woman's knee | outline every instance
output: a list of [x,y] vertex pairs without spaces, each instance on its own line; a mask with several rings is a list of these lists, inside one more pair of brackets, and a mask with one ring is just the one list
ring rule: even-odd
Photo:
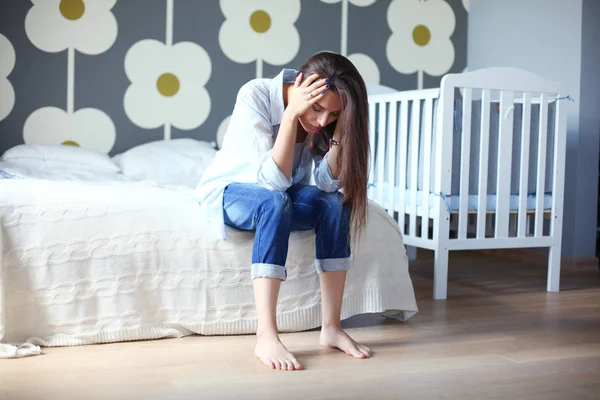
[[348,208],[346,204],[344,204],[341,194],[338,192],[334,192],[330,193],[326,192],[321,192],[321,194],[317,199],[323,209],[323,211],[337,215],[344,215],[348,213]]
[[268,195],[266,195],[262,201],[260,209],[262,215],[267,216],[284,216],[291,213],[292,209],[290,196],[286,192],[276,191],[269,191]]

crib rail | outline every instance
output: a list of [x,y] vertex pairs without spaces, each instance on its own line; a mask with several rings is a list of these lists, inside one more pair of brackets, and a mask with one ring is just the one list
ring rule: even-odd
[[[369,186],[369,198],[383,206],[398,222],[407,243],[434,248],[433,242],[444,240],[454,241],[448,248],[472,248],[478,245],[466,241],[480,240],[482,248],[497,248],[489,239],[500,239],[510,247],[527,247],[546,246],[562,210],[564,179],[564,157],[566,141],[566,103],[555,100],[566,96],[566,89],[559,83],[547,81],[525,71],[508,68],[491,68],[469,73],[448,75],[443,78],[441,88],[374,95],[369,97],[372,152]],[[534,131],[531,121],[537,121]]]
[[[462,91],[461,161],[460,186],[460,206],[458,210],[458,239],[467,239],[467,222],[469,211],[466,200],[469,195],[469,163],[471,156],[468,144],[473,141],[470,121],[474,105],[472,99],[476,92],[481,99],[481,125],[475,133],[480,139],[477,195],[478,199],[476,239],[495,238],[503,239],[514,238],[515,247],[548,244],[544,238],[552,237],[556,222],[562,223],[566,137],[566,102],[555,100],[566,97],[566,90],[562,84],[545,80],[526,71],[509,68],[492,68],[465,74],[450,74],[442,79],[442,92],[450,94]],[[496,174],[495,181],[488,179],[491,155],[486,153],[489,149],[492,118],[489,113],[495,103],[490,100],[492,92],[499,93],[498,113],[497,152]],[[488,185],[494,185],[495,204],[490,213],[484,203],[488,192]],[[454,105],[445,103],[442,113],[444,118],[451,119],[455,113]],[[494,223],[493,235],[486,235],[485,222],[491,213]],[[511,203],[511,197],[518,197],[517,208]],[[537,122],[537,130],[532,133],[532,120]],[[537,146],[532,147],[532,137],[537,141]],[[526,238],[541,239],[529,243]],[[549,109],[551,102],[554,109],[551,116]],[[548,217],[549,224],[545,224],[545,216]],[[533,229],[528,229],[533,219]],[[510,189],[515,186],[516,194]],[[531,163],[535,170],[530,170]],[[520,141],[515,140],[520,135]]]

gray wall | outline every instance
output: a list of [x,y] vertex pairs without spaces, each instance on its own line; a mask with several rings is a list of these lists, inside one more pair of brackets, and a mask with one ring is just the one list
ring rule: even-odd
[[559,80],[567,85],[569,93],[577,102],[569,102],[563,248],[563,255],[567,257],[595,257],[596,237],[598,175],[600,84],[597,72],[600,61],[599,41],[600,37],[600,3],[596,0],[476,0],[471,2],[469,17],[468,48],[467,63],[469,70],[492,66],[507,66],[524,68],[547,78]]
[[[101,54],[87,55],[75,50],[74,110],[89,107],[100,110],[108,115],[116,127],[116,137],[113,146],[106,151],[113,155],[145,142],[163,139],[163,128],[144,129],[132,122],[124,108],[124,94],[130,83],[124,71],[124,61],[127,51],[138,42],[145,39],[153,39],[164,42],[166,34],[166,0],[118,0],[111,11],[118,25],[118,34],[115,42]],[[8,78],[16,93],[16,101],[12,112],[0,122],[0,154],[7,149],[24,142],[23,133],[24,122],[34,112],[43,107],[53,106],[65,110],[67,99],[67,51],[52,53],[41,50],[30,39],[25,29],[25,19],[32,6],[31,2],[23,0],[1,0],[0,5],[0,33],[9,39],[16,51],[16,66]],[[199,127],[188,130],[172,129],[171,138],[186,137],[213,141],[221,123],[232,111],[235,96],[240,86],[247,81],[257,77],[256,62],[240,64],[227,57],[219,42],[219,32],[225,20],[220,1],[215,0],[175,0],[173,15],[173,42],[190,41],[202,47],[209,55],[213,70],[205,86],[211,98],[210,114]],[[381,77],[380,84],[399,89],[417,89],[417,74],[402,74],[392,67],[386,55],[386,45],[391,31],[386,17],[392,0],[377,0],[365,7],[354,5],[351,0],[348,10],[347,54],[365,53],[377,64]],[[314,0],[302,0],[300,14],[294,24],[300,36],[300,46],[294,57],[281,66],[264,63],[262,77],[274,76],[284,67],[296,68],[310,55],[321,50],[341,51],[341,4]],[[462,72],[466,65],[467,13],[461,0],[449,0],[455,20],[455,28],[451,38],[455,53],[454,63],[447,72]],[[424,74],[424,87],[438,86],[441,77]],[[242,5],[252,4],[252,0],[239,0]],[[288,0],[282,1],[276,5],[283,8]],[[418,5],[434,4],[437,0],[432,0]],[[247,37],[240,35],[241,46]],[[415,19],[415,25],[424,23]]]
[[597,214],[598,200],[598,180],[600,141],[600,2],[596,0],[583,0],[581,72],[581,83],[579,107],[579,136],[577,163],[577,195],[573,203],[575,210],[575,224],[573,238],[573,253],[576,255],[580,254],[584,257],[592,256],[596,245]]

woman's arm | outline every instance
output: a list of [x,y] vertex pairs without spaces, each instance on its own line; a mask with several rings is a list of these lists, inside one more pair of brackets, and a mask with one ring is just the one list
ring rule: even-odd
[[[338,179],[341,168],[338,161],[339,150],[341,145],[338,144],[330,146],[327,158],[332,175],[334,179]],[[342,126],[341,119],[342,114],[340,113],[337,120],[336,126],[333,137],[333,140],[337,143],[341,142]]]
[[323,191],[328,192],[335,192],[341,188],[341,182],[334,177],[331,170],[330,165],[331,161],[329,161],[332,156],[330,151],[323,157],[315,157],[315,167],[313,175],[316,187]]
[[284,111],[278,135],[275,141],[272,153],[272,157],[275,162],[287,179],[291,178],[298,125],[298,118],[317,102],[326,89],[326,79],[322,79],[316,80],[320,77],[315,74],[311,75],[302,83],[302,74],[300,73],[296,79],[293,87],[288,93],[288,104]]
[[292,174],[294,154],[298,125],[298,118],[284,111],[278,134],[275,141],[271,155],[274,162],[287,179],[290,179]]
[[[315,158],[315,164],[314,177],[316,186],[321,190],[328,192],[333,192],[339,190],[341,187],[341,182],[339,179],[341,168],[338,158],[341,144],[334,145],[330,145],[329,151],[321,158]],[[343,130],[341,114],[338,117],[334,134],[332,138],[336,143],[340,143]]]

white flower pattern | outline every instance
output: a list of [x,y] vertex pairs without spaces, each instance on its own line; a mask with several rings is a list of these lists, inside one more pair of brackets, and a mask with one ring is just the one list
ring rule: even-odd
[[300,37],[298,31],[294,25],[300,13],[300,0],[286,0],[285,7],[281,5],[281,0],[256,0],[252,1],[220,0],[221,9],[226,18],[219,31],[219,43],[225,55],[234,62],[244,64],[257,61],[257,77],[262,77],[262,61],[275,65],[283,65],[291,61],[298,52],[300,44]]
[[379,69],[375,61],[370,57],[364,54],[360,53],[355,53],[347,57],[354,65],[357,69],[361,75],[366,84],[380,84],[380,74]]
[[116,40],[118,27],[116,20],[111,10],[117,0],[31,0],[33,5],[26,16],[25,23],[25,31],[31,42],[40,49],[47,52],[59,52],[69,48],[73,48],[85,54],[93,55],[102,53],[111,47]]
[[13,108],[15,103],[15,93],[12,84],[7,78],[10,74],[15,66],[16,56],[14,48],[8,39],[4,35],[0,34],[0,112],[0,121],[4,119],[9,115]]
[[114,44],[117,36],[117,22],[111,10],[117,0],[32,0],[33,5],[25,17],[25,31],[32,44],[43,51],[53,53],[67,50],[67,95],[66,110],[54,107],[44,107],[34,111],[26,120],[23,127],[23,135],[25,143],[39,143],[73,145],[108,153],[114,145],[116,137],[116,130],[113,122],[109,116],[101,110],[90,108],[75,110],[74,93],[75,50],[88,55],[95,55],[105,52]]
[[212,70],[210,58],[203,48],[193,42],[180,42],[170,46],[155,40],[147,39],[134,44],[125,55],[125,72],[131,83],[124,94],[124,107],[127,115],[134,124],[146,129],[152,129],[168,124],[183,130],[193,129],[201,125],[209,115],[211,104],[210,96],[204,86],[210,77]]
[[[378,0],[346,0],[347,1],[352,4],[359,7],[364,7],[369,6],[375,3]],[[321,0],[322,2],[330,4],[338,3],[345,0],[343,0]]]
[[100,110],[89,108],[80,109],[71,114],[61,109],[54,107],[44,107],[32,113],[25,122],[23,132],[25,143],[58,144],[71,145],[107,153],[113,148],[116,137],[116,129],[110,117]]
[[455,56],[454,47],[450,38],[455,29],[455,15],[449,4],[442,0],[430,0],[426,1],[412,0],[393,0],[388,9],[387,18],[392,34],[388,40],[386,47],[387,58],[394,69],[403,74],[419,73],[419,88],[422,88],[422,72],[434,76],[440,76],[448,72],[453,65]]

